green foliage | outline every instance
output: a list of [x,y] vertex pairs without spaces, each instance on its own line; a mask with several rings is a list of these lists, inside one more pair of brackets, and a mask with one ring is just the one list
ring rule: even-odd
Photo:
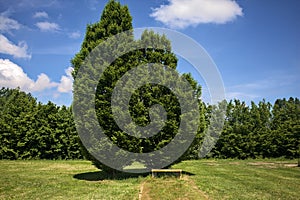
[[[104,41],[110,36],[132,29],[130,14],[126,6],[114,1],[109,1],[102,14],[100,21],[94,24],[88,26],[85,38],[80,51],[72,61],[75,69],[73,75],[76,82],[76,77],[79,67],[92,68],[88,71],[99,73],[96,65],[101,62],[105,67],[106,61],[99,60],[103,57],[109,57],[108,52],[112,49],[117,53],[130,46],[144,48],[137,48],[119,57],[107,66],[96,87],[95,105],[97,117],[100,125],[104,130],[107,137],[116,145],[120,148],[135,153],[146,153],[161,149],[173,139],[178,132],[180,123],[181,113],[180,105],[173,91],[166,87],[156,84],[147,84],[137,89],[132,95],[129,104],[129,110],[133,122],[142,127],[156,120],[151,120],[150,107],[157,104],[163,107],[166,111],[167,119],[161,131],[154,136],[145,138],[135,137],[128,134],[119,127],[114,119],[111,102],[114,89],[118,80],[127,72],[140,66],[153,62],[155,66],[162,67],[167,66],[172,69],[176,69],[177,63],[177,59],[171,48],[171,43],[165,36],[157,34],[152,31],[147,31],[143,32],[140,39],[134,40],[133,34],[129,31],[125,42],[122,40],[117,43],[113,41],[105,46],[109,50],[97,49],[92,51],[94,47]],[[201,94],[201,88],[189,73],[182,76],[190,83],[194,91],[193,97],[198,100]],[[87,158],[92,160],[96,166],[103,170],[114,171],[97,160],[87,151],[86,147],[82,146],[83,152]],[[80,88],[76,88],[75,92],[91,84],[94,80],[83,77],[79,85],[86,85]],[[89,61],[83,62],[89,53],[93,54],[93,59],[98,59],[94,67]],[[197,155],[194,146],[198,145],[200,137],[197,137],[193,144],[193,150],[188,150],[186,157],[193,151],[193,156]],[[78,121],[79,127],[85,127],[87,132],[92,125]],[[149,169],[153,165],[154,161],[150,159],[144,161],[144,163]],[[77,100],[78,106],[82,108],[89,103]],[[204,130],[204,126],[199,126],[199,133]],[[145,76],[140,76],[139,80],[147,80]],[[101,149],[103,145],[99,144],[95,149]],[[161,116],[151,116],[158,119]],[[86,110],[86,114],[93,112]],[[164,70],[166,77],[168,72]],[[181,92],[183,96],[187,94]],[[130,123],[127,128],[130,129]],[[80,94],[77,98],[81,98]],[[93,76],[93,74],[88,75]]]
[[241,159],[252,158],[272,158],[276,157],[297,158],[300,138],[300,108],[299,99],[290,98],[289,100],[283,99],[277,99],[273,107],[270,103],[263,101],[259,102],[257,106],[253,101],[250,108],[245,103],[238,100],[228,102],[226,118],[223,132],[212,154],[213,157],[228,158],[237,158]]
[[[1,88],[0,93],[0,159],[75,159],[82,158],[82,152],[87,150],[83,148],[80,153],[80,142],[75,127],[71,109],[64,106],[59,107],[50,102],[44,105],[38,102],[29,94],[22,92],[18,89],[13,89]],[[252,102],[251,107],[238,100],[230,101],[227,105],[226,121],[222,134],[215,147],[209,155],[209,157],[246,159],[247,158],[272,158],[276,157],[299,158],[300,138],[300,104],[298,98],[290,98],[289,100],[283,99],[278,99],[273,106],[269,102],[261,101],[257,105]],[[140,152],[150,151],[154,148],[159,148],[164,146],[164,142],[168,143],[168,137],[162,141],[156,143],[155,137],[148,140],[136,139],[130,142],[126,135],[122,135],[125,141],[116,139],[123,132],[112,133],[110,136],[115,138],[117,144],[125,148],[127,144],[131,151]],[[197,159],[199,150],[202,144],[203,137],[203,133],[207,128],[208,121],[203,124],[203,120],[208,120],[211,107],[200,102],[200,124],[198,132],[192,145],[179,161],[183,159]],[[134,119],[138,123],[148,123],[148,116],[147,109],[140,109],[144,104],[138,103],[141,93],[140,89],[132,98],[132,111]],[[100,168],[106,168],[94,159],[96,165]],[[152,97],[153,93],[149,93],[150,95],[149,101],[158,101]],[[93,160],[89,153],[85,151],[84,155]],[[103,106],[103,111],[106,115],[108,111]],[[161,96],[159,97],[162,102],[167,101]],[[169,122],[175,130],[177,126]],[[186,78],[192,83],[195,81]],[[198,95],[200,95],[200,91],[198,87]],[[159,137],[163,136],[159,133]]]
[[272,134],[270,136],[272,140],[271,147],[272,152],[271,153],[273,157],[279,157],[280,155],[284,155],[289,158],[293,158],[297,157],[298,153],[298,147],[300,143],[300,102],[298,98],[294,98],[290,97],[289,100],[283,99],[278,99],[275,103],[272,112],[273,117],[271,123]]
[[46,105],[36,102],[36,100],[29,94],[22,92],[18,89],[11,89],[1,88],[0,93],[0,158],[5,159],[74,159],[82,157],[79,150],[78,137],[72,117],[71,109],[64,106],[59,107],[49,101]]
[[[132,31],[132,25],[131,23],[132,19],[128,10],[127,6],[122,6],[118,1],[110,0],[105,7],[103,11],[99,22],[94,23],[87,26],[86,31],[85,37],[80,50],[71,61],[73,66],[74,70],[72,74],[75,80],[79,69],[84,62],[87,57],[96,46],[110,37],[118,33],[125,31]],[[110,102],[110,96],[112,91],[110,87],[116,80],[116,72],[114,72],[113,68],[104,72],[106,79],[99,81],[99,85],[97,89],[97,96],[95,100],[97,108],[97,114],[99,119],[99,123],[104,124],[104,130],[108,126],[110,127],[110,131],[115,134],[111,139],[116,141],[115,136],[119,136],[119,140],[121,140],[121,136],[115,129],[116,126],[111,125],[112,123],[111,111],[109,106]],[[99,168],[111,172],[115,173],[115,170],[110,168],[99,162],[94,158],[80,141],[81,151],[85,158],[92,160],[94,165]],[[125,69],[119,68],[120,71],[125,70],[125,73],[129,65],[124,62],[120,59],[116,59],[115,63],[121,62],[124,66]],[[133,40],[133,34],[128,36],[129,42]],[[105,115],[105,121],[101,120],[101,114]],[[87,79],[85,83],[88,86],[90,84],[90,80]],[[85,102],[82,102],[82,107],[89,103]],[[81,124],[81,122],[75,122],[83,126],[87,126]],[[101,85],[106,85],[105,87],[101,87]],[[99,101],[102,104],[99,107]],[[111,45],[117,45],[116,43]],[[96,71],[93,68],[92,71]]]
[[129,31],[133,29],[131,22],[132,18],[130,14],[127,6],[123,6],[118,2],[114,0],[110,0],[105,7],[102,13],[100,21],[93,24],[87,25],[85,37],[80,50],[71,61],[72,65],[74,69],[72,73],[74,80],[79,68],[88,55],[97,45],[111,36],[120,33],[124,31]]

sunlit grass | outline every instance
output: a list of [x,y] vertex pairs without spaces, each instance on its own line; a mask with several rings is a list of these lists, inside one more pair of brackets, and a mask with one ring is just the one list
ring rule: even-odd
[[100,172],[89,161],[5,161],[1,160],[0,163],[0,171],[1,175],[0,184],[0,199],[137,199],[138,197],[139,186],[141,181],[140,178],[125,178],[118,180],[112,180],[104,173]]
[[284,161],[264,160],[260,161],[256,160],[248,160],[244,161],[238,160],[203,160],[201,161],[186,161],[179,164],[174,167],[183,169],[196,175],[189,177],[195,182],[199,189],[200,189],[212,199],[299,199],[300,183],[300,168],[296,166],[297,160],[289,161]]
[[[1,175],[0,184],[0,199],[114,199],[149,199],[159,200],[168,199],[278,199],[299,199],[300,183],[300,168],[296,166],[297,160],[248,160],[244,161],[238,160],[210,160],[186,161],[173,166],[173,168],[182,169],[185,173],[182,179],[171,177],[153,178],[149,177],[123,175],[114,177],[97,169],[88,161],[49,161],[45,160],[27,161],[14,161],[0,160],[0,171]],[[141,166],[135,163],[136,167]]]

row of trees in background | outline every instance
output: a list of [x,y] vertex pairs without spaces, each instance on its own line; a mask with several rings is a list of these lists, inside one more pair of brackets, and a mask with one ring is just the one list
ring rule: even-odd
[[227,109],[226,118],[222,134],[211,154],[211,156],[221,158],[237,158],[241,159],[252,158],[261,158],[278,157],[295,158],[299,156],[300,146],[300,102],[298,98],[289,98],[288,100],[284,99],[277,99],[273,106],[269,102],[263,101],[256,104],[253,101],[250,106],[238,100],[230,101],[227,105]]
[[39,103],[31,95],[21,91],[18,89],[12,89],[2,88],[0,91],[0,158],[5,159],[67,159],[82,158],[79,148],[78,141],[78,137],[72,117],[71,109],[64,106],[60,107],[51,102],[44,104]]
[[[51,102],[44,104],[39,103],[31,95],[16,89],[1,88],[0,93],[0,159],[78,159],[83,158],[80,152],[80,147],[79,140],[73,120],[72,115],[71,108],[64,106],[59,107]],[[300,102],[298,98],[290,98],[288,99],[277,99],[273,106],[268,102],[262,101],[257,104],[252,102],[250,106],[239,100],[234,100],[227,103],[227,112],[223,131],[215,147],[207,157],[224,158],[237,158],[241,159],[252,158],[272,158],[277,157],[296,158],[299,156],[300,128]],[[210,106],[205,105],[202,114],[208,117],[210,110]],[[196,158],[195,150],[186,158]],[[204,135],[205,131],[202,128],[200,135]]]

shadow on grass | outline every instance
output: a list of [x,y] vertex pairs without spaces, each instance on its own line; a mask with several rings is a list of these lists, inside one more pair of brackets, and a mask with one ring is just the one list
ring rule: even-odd
[[79,180],[93,181],[110,180],[121,180],[131,178],[145,177],[149,175],[149,173],[138,174],[130,173],[120,173],[112,174],[105,172],[101,171],[98,171],[94,172],[89,172],[76,174],[72,177]]
[[[152,173],[145,173],[141,174],[133,173],[122,173],[110,174],[106,172],[101,171],[98,171],[94,172],[88,172],[76,174],[72,177],[79,180],[93,181],[110,180],[122,180],[130,178],[146,177],[147,176]],[[185,175],[190,176],[194,176],[195,174],[185,171],[183,171],[182,174]]]
[[192,173],[186,171],[182,171],[183,176],[184,175],[191,176],[196,176],[194,175],[196,174]]

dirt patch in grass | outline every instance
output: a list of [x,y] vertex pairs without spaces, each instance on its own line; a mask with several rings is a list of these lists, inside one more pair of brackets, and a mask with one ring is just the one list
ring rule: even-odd
[[259,162],[249,162],[248,165],[257,166],[259,166],[271,168],[276,168],[279,166],[272,162],[261,162],[257,161]]
[[217,163],[205,163],[206,165],[211,166],[219,166],[219,164]]
[[148,187],[144,187],[145,183],[146,182],[142,182],[140,187],[139,196],[139,200],[150,200],[149,193],[149,189]]
[[186,176],[184,176],[183,179],[187,182],[188,182],[190,187],[191,187],[196,191],[198,192],[200,197],[202,197],[202,199],[204,199],[209,200],[209,196],[204,193],[206,192],[204,192],[198,188],[198,187],[193,180],[190,179]]
[[284,164],[285,167],[298,167],[298,164],[294,164],[288,163],[290,164]]
[[275,165],[275,163],[271,162],[262,162],[256,161],[258,162],[250,162],[247,164],[252,165]]
[[231,162],[228,164],[233,165],[240,165],[242,163],[238,162]]
[[287,167],[297,167],[297,163],[293,163],[279,162],[249,162],[248,165],[259,166],[261,166],[269,168]]
[[57,170],[62,171],[60,170],[67,171],[71,171],[78,170],[78,167],[70,165],[64,164],[65,163],[61,164],[53,164],[46,167],[40,168],[40,170],[45,171],[50,171]]
[[210,161],[206,161],[202,163],[205,164],[209,166],[219,166],[220,164],[216,161],[212,160]]
[[166,199],[183,200],[206,200],[210,198],[204,193],[204,192],[200,190],[194,182],[193,180],[189,179],[189,177],[187,176],[182,176],[184,177],[180,179],[172,178],[152,178],[147,180],[142,183],[140,187],[139,200],[162,200]]

